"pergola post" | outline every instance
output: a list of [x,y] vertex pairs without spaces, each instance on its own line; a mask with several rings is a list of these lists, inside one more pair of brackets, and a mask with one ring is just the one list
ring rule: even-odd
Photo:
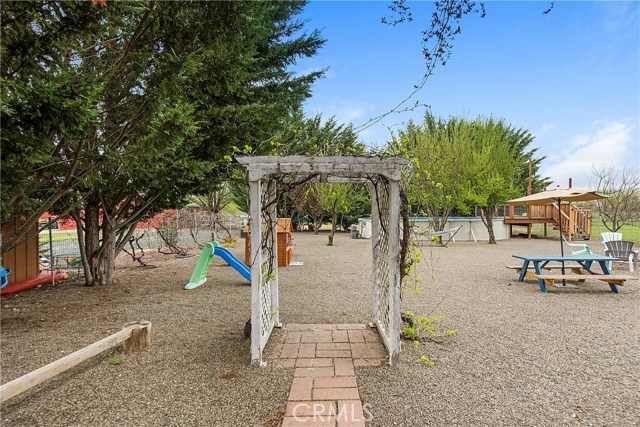
[[389,273],[389,328],[390,332],[389,341],[389,362],[391,366],[395,365],[399,362],[400,348],[400,321],[401,317],[400,300],[401,285],[400,280],[400,235],[399,231],[400,223],[400,183],[396,180],[390,180],[388,189],[389,193],[389,212],[388,235],[389,253],[388,257]]
[[380,231],[380,217],[378,205],[378,200],[376,194],[376,188],[374,184],[371,184],[371,201],[372,223],[372,233],[371,237],[372,241],[372,298],[373,311],[372,324],[377,325],[380,319],[380,300],[380,286],[381,282],[378,269],[379,263],[378,250]]
[[262,234],[261,201],[262,184],[260,178],[249,181],[250,227],[250,247],[251,291],[251,361],[252,365],[261,366],[261,350],[260,346],[262,329],[260,316],[261,310],[261,298],[260,285],[262,281],[261,267],[263,262],[262,257],[261,238]]
[[[278,229],[277,220],[277,190],[275,182],[271,181],[268,185],[266,196],[267,200],[270,205],[269,210],[270,217],[274,220],[272,224],[271,234],[272,250],[273,250],[271,263],[272,267],[272,278],[270,282],[271,290],[271,305],[272,309],[271,314],[274,327],[281,327],[279,315],[279,278],[277,254],[278,250],[277,245],[277,233]],[[265,284],[265,286],[269,286],[269,284]]]

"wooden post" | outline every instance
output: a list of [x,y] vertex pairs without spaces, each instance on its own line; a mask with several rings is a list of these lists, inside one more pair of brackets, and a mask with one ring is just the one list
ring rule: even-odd
[[575,211],[576,210],[572,209],[571,204],[568,205],[569,213],[569,232],[568,237],[569,235],[569,241],[572,241],[573,237],[575,233]]
[[532,193],[532,161],[533,160],[529,159],[528,166],[528,180],[527,195],[531,195]]
[[[279,314],[279,274],[278,269],[279,265],[279,261],[277,256],[278,252],[278,232],[277,209],[277,190],[275,181],[270,181],[269,183],[267,199],[269,203],[272,203],[270,210],[270,214],[275,220],[270,231],[271,233],[271,241],[273,245],[272,256],[273,256],[272,263],[273,269],[271,283],[265,286],[271,286],[271,310],[273,314],[273,322],[275,327],[282,327]],[[286,240],[284,243],[284,256],[286,260],[287,255]],[[287,265],[285,260],[285,267]]]
[[250,257],[251,279],[251,363],[255,366],[261,366],[262,360],[261,335],[262,337],[261,310],[262,262],[262,244],[261,240],[262,232],[262,222],[261,205],[262,185],[261,178],[257,178],[252,180],[250,175],[249,187],[250,217],[251,217],[250,230],[250,241],[251,253]]
[[373,298],[373,314],[372,323],[377,325],[380,319],[379,304],[380,287],[381,281],[378,272],[378,267],[379,251],[378,247],[380,238],[380,220],[379,209],[376,185],[372,183],[370,187],[372,205],[372,260],[373,278],[372,282],[373,290],[372,294]]
[[125,325],[122,329],[127,329],[137,325],[140,327],[131,329],[131,336],[123,342],[123,348],[125,352],[136,352],[146,350],[151,343],[151,322],[147,321],[143,321],[141,322],[132,322]]
[[399,181],[389,179],[388,194],[389,205],[388,220],[388,254],[389,275],[388,282],[383,284],[383,286],[389,286],[389,341],[389,364],[392,366],[398,365],[400,358],[400,334],[401,330],[400,325],[401,318],[400,297],[401,290],[400,275],[400,238],[399,234],[400,218],[400,185]]

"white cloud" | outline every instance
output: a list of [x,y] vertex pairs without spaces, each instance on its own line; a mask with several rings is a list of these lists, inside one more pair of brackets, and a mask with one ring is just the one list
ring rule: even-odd
[[541,125],[541,132],[547,132],[553,130],[557,127],[557,124],[555,122],[551,121],[552,122],[546,122]]
[[336,119],[339,123],[362,122],[369,118],[375,107],[373,104],[366,104],[357,102],[347,99],[341,99],[322,106],[317,106],[313,109],[314,113],[321,113],[326,120],[334,115]]
[[615,121],[602,124],[600,129],[591,135],[581,134],[575,135],[566,147],[553,155],[549,156],[541,171],[542,175],[550,177],[554,182],[552,186],[560,185],[562,187],[567,187],[569,178],[572,178],[573,187],[580,188],[588,188],[594,167],[600,167],[604,163],[621,167],[629,163],[637,167],[637,152],[639,141],[632,133],[633,126],[627,122]]
[[637,38],[638,15],[637,10],[637,6],[630,2],[623,2],[601,2],[600,4],[604,11],[603,15],[604,29],[609,33],[621,33],[629,37]]
[[570,142],[569,147],[572,149],[576,149],[587,145],[591,143],[591,138],[589,135],[585,134],[578,134],[580,135],[575,135]]

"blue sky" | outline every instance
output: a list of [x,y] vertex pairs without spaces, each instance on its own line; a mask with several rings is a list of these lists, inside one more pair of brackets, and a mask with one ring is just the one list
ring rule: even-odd
[[[430,105],[433,113],[442,116],[492,116],[504,119],[515,127],[527,129],[536,136],[532,146],[539,147],[539,154],[547,156],[541,171],[563,187],[572,176],[574,187],[589,187],[592,168],[604,162],[618,166],[640,167],[640,2],[576,2],[558,1],[550,14],[541,15],[550,2],[490,2],[486,3],[487,16],[483,19],[476,15],[467,16],[462,23],[462,32],[454,43],[453,55],[445,67],[439,66],[426,85],[413,100]],[[335,116],[340,121],[362,125],[370,118],[387,111],[409,94],[424,74],[425,64],[422,56],[421,31],[429,26],[432,2],[410,2],[415,21],[394,27],[379,23],[382,16],[389,16],[388,1],[312,1],[300,17],[308,21],[308,28],[319,28],[328,42],[318,55],[297,65],[295,69],[301,72],[328,67],[327,76],[315,85],[313,95],[304,108],[308,115],[322,113],[324,117]],[[421,121],[425,110],[388,116],[379,124],[360,133],[361,139],[369,145],[382,146],[390,137],[389,128],[396,130],[409,120]]]

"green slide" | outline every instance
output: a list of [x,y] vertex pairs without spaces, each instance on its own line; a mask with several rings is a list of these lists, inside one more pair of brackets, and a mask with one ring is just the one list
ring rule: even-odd
[[251,275],[250,268],[231,253],[228,249],[221,247],[216,241],[206,244],[192,276],[189,282],[185,287],[185,289],[193,289],[202,285],[207,281],[206,277],[213,258],[218,255],[240,274],[247,282],[251,283]]
[[198,287],[202,285],[207,281],[206,277],[213,258],[214,257],[215,247],[219,245],[216,241],[212,243],[207,243],[203,249],[202,253],[188,284],[185,287],[185,289],[193,289]]

